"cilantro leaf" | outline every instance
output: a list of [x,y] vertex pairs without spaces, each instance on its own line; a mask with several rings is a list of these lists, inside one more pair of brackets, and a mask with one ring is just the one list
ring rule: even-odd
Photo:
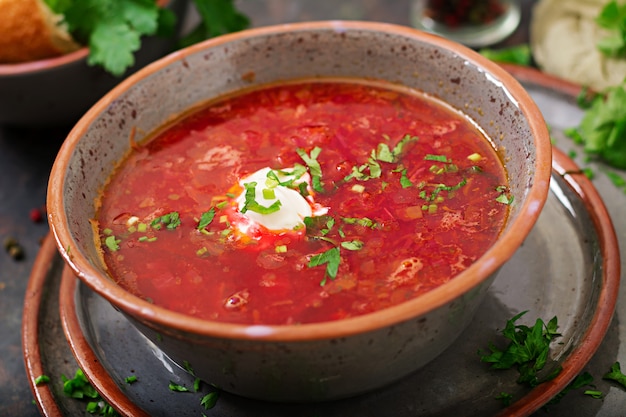
[[170,381],[168,385],[168,387],[171,391],[180,392],[189,392],[189,389],[186,387],[182,385],[175,383],[172,381]]
[[529,44],[523,44],[506,48],[493,49],[489,48],[484,48],[479,50],[479,53],[485,57],[495,62],[517,64],[517,65],[528,66],[531,64],[531,52]]
[[176,228],[181,225],[181,221],[178,212],[174,211],[156,218],[152,221],[150,225],[153,229],[160,230],[164,224],[168,230],[172,230]]
[[480,358],[482,362],[490,363],[493,369],[504,369],[517,368],[519,375],[517,382],[533,387],[556,376],[562,370],[558,366],[546,375],[539,375],[547,362],[551,340],[561,335],[557,331],[558,325],[556,316],[547,323],[538,318],[532,327],[514,324],[527,312],[525,311],[520,313],[507,322],[502,334],[509,342],[505,349],[500,349],[493,344],[489,345],[490,353],[482,354]]
[[309,262],[308,267],[314,267],[326,264],[326,269],[324,278],[320,284],[320,285],[324,286],[328,277],[332,279],[336,278],[340,261],[340,251],[339,247],[334,247],[326,251],[312,256]]
[[[101,65],[107,72],[120,77],[135,62],[134,53],[141,47],[141,37],[148,35],[157,35],[171,38],[176,35],[175,30],[177,17],[170,9],[160,8],[155,0],[44,0],[54,13],[62,15],[70,33],[79,42],[89,47],[88,65]],[[182,47],[219,35],[244,29],[248,27],[250,23],[248,18],[237,10],[233,0],[194,0],[194,4],[202,20],[195,29],[180,42]]]
[[607,3],[601,10],[595,21],[597,25],[609,32],[607,36],[599,40],[596,46],[603,53],[608,56],[617,57],[626,55],[626,5],[620,5],[614,0]]
[[620,362],[615,362],[611,367],[609,372],[604,375],[602,379],[610,380],[614,381],[618,383],[626,390],[626,375],[621,371]]
[[213,220],[215,216],[215,208],[211,207],[207,212],[202,213],[200,220],[197,227],[197,230],[201,230],[208,226]]
[[219,391],[212,391],[204,396],[201,400],[201,405],[207,410],[212,408],[215,406],[219,396]]
[[241,30],[248,28],[250,24],[248,17],[237,10],[233,0],[193,0],[196,8],[202,20],[193,30],[180,41],[180,46],[183,47],[202,41],[206,39],[224,34]]
[[312,187],[315,191],[320,192],[324,192],[323,185],[321,180],[322,176],[322,172],[320,164],[317,159],[317,158],[321,152],[321,148],[315,146],[308,155],[304,150],[299,148],[296,151],[300,157],[301,157],[308,167],[311,175],[312,181]]
[[574,129],[567,130],[568,136],[584,144],[584,149],[588,154],[597,155],[609,164],[617,168],[626,169],[626,141],[624,137],[626,133],[626,91],[623,84],[606,89],[605,95],[599,95],[594,98],[590,106],[586,111],[579,125]]

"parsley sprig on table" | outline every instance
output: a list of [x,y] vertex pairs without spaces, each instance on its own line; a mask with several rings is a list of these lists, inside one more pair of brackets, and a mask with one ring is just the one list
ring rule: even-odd
[[578,103],[587,106],[585,113],[579,125],[574,128],[567,129],[563,132],[576,142],[583,145],[586,153],[600,157],[609,164],[617,168],[626,169],[626,113],[626,95],[625,84],[608,88],[604,94],[597,94],[590,97],[588,92],[584,92],[588,102],[583,103],[579,98]]
[[537,319],[532,327],[515,323],[528,311],[524,311],[509,319],[501,333],[510,343],[502,350],[492,343],[489,347],[490,353],[481,354],[481,361],[488,363],[495,369],[504,369],[517,368],[519,375],[517,382],[523,384],[527,384],[532,387],[555,377],[562,369],[558,366],[546,374],[541,373],[547,363],[550,344],[553,340],[560,335],[557,331],[558,326],[557,317],[552,318],[547,324],[541,319]]
[[[148,35],[157,35],[167,37],[174,37],[177,18],[171,10],[159,7],[154,0],[43,0],[55,13],[63,16],[69,31],[77,41],[89,47],[88,65],[100,65],[107,71],[116,76],[121,76],[134,62],[134,54],[141,46],[141,37]],[[219,35],[244,29],[249,26],[249,19],[235,8],[232,0],[192,0],[202,20],[195,29],[179,42],[182,47]]]
[[600,40],[596,45],[599,50],[607,56],[618,57],[622,57],[626,56],[626,5],[620,5],[614,0],[607,3],[602,9],[596,20],[596,24],[608,32],[608,35]]

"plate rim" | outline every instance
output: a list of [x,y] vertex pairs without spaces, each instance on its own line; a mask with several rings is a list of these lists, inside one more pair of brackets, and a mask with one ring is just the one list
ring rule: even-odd
[[[620,263],[619,244],[611,218],[601,197],[593,184],[570,158],[558,149],[553,148],[552,175],[559,175],[583,202],[597,233],[603,258],[602,263],[603,272],[601,289],[598,295],[598,306],[580,342],[567,357],[566,364],[573,360],[582,361],[580,367],[567,367],[554,379],[542,384],[496,415],[501,416],[512,414],[526,416],[539,409],[573,380],[599,347],[611,323],[617,301],[620,282]],[[55,259],[60,258],[53,237],[49,233],[44,240],[33,267],[26,291],[22,327],[22,337],[24,360],[30,385],[40,412],[45,416],[55,417],[63,415],[55,397],[48,384],[36,385],[34,379],[45,372],[38,339],[39,330],[38,317],[44,294],[44,288]],[[70,340],[72,335],[76,336],[76,326],[80,326],[74,313],[75,323],[68,317],[67,310],[69,306],[75,306],[75,297],[78,281],[64,266],[59,298],[61,323],[72,354],[87,377],[103,398],[123,415],[132,416],[148,416],[145,411],[126,397],[99,361],[81,332],[82,341]],[[575,84],[543,73],[533,68],[510,65],[502,65],[522,83],[530,83],[574,97],[582,88]],[[84,355],[86,345],[93,356],[87,360]],[[109,380],[105,383],[96,377],[102,375]]]

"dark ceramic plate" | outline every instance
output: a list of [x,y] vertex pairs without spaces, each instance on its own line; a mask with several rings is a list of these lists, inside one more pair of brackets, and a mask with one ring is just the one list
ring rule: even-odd
[[[455,344],[429,365],[400,382],[370,394],[336,402],[296,405],[265,403],[222,393],[210,416],[305,416],[386,415],[403,416],[496,415],[500,413],[527,415],[537,410],[567,385],[583,368],[600,344],[609,325],[614,308],[619,280],[619,257],[616,239],[610,219],[598,194],[583,174],[572,173],[578,169],[564,154],[556,152],[553,165],[553,178],[549,199],[534,230],[514,257],[501,271],[489,292],[474,321]],[[25,352],[30,378],[45,373],[55,380],[60,372],[73,375],[71,355],[57,331],[61,322],[75,359],[102,396],[124,416],[199,416],[207,412],[200,404],[200,398],[212,389],[205,384],[200,392],[174,393],[167,388],[170,381],[192,388],[193,378],[174,364],[128,323],[126,319],[107,302],[78,281],[59,261],[52,240],[48,238],[33,271],[25,311]],[[524,322],[531,325],[537,317],[547,320],[557,315],[563,336],[552,347],[552,360],[561,364],[565,370],[558,377],[534,390],[528,390],[515,383],[515,371],[494,371],[479,361],[477,350],[487,348],[489,342],[498,340],[498,332],[509,318],[523,310],[529,311]],[[73,415],[72,409],[85,406],[62,396],[59,384],[33,387],[39,404],[45,415]],[[503,391],[514,394],[513,404],[505,409],[494,397]],[[136,375],[139,381],[129,386],[123,380],[129,375]],[[37,318],[47,320],[44,326],[36,327]],[[60,321],[55,310],[60,302]],[[60,284],[60,296],[55,297]]]
[[[617,303],[614,320],[609,321],[617,299],[626,300],[626,286],[618,290],[620,261],[613,226],[620,240],[626,241],[626,218],[623,214],[626,196],[613,185],[604,172],[610,169],[601,164],[590,164],[597,174],[593,183],[600,193],[613,220],[613,225],[595,188],[580,174],[562,175],[577,169],[566,156],[557,151],[554,161],[553,185],[545,211],[525,244],[497,278],[473,324],[452,347],[429,366],[410,377],[384,390],[350,400],[324,404],[301,406],[273,405],[222,394],[214,410],[206,411],[199,406],[200,393],[172,393],[166,388],[170,380],[190,386],[192,379],[155,350],[108,305],[70,277],[65,278],[62,297],[64,323],[80,365],[105,397],[124,415],[207,415],[211,416],[272,415],[400,415],[479,415],[507,414],[528,415],[540,408],[579,372],[588,370],[593,374],[595,387],[605,393],[604,400],[594,400],[578,392],[572,392],[558,404],[550,407],[550,415],[576,417],[621,415],[626,407],[626,393],[600,378],[616,360],[626,364],[626,353],[622,342],[626,317],[626,303]],[[84,403],[64,397],[60,385],[60,374],[72,375],[78,364],[67,345],[58,311],[63,262],[56,252],[53,240],[48,237],[34,266],[25,299],[23,330],[25,363],[36,401],[44,416],[84,415]],[[533,391],[521,390],[514,382],[515,372],[493,372],[479,362],[476,351],[496,340],[505,320],[520,310],[528,310],[527,319],[559,317],[562,345],[554,345],[553,357],[566,367],[560,378]],[[524,85],[538,104],[552,130],[555,142],[562,150],[578,152],[577,162],[584,164],[582,151],[562,134],[563,129],[576,125],[583,114],[574,101],[581,87],[528,68],[506,66]],[[494,398],[501,390],[515,394],[513,405],[505,409]],[[52,378],[52,384],[35,387],[33,380],[44,372]],[[136,385],[125,385],[123,379],[134,372],[140,380]]]

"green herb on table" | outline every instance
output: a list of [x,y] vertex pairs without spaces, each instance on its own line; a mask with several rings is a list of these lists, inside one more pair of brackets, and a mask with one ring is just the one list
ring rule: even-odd
[[506,48],[495,49],[485,48],[479,50],[479,53],[492,61],[502,63],[507,63],[525,66],[529,66],[531,63],[531,52],[529,44],[523,44]]
[[592,156],[597,156],[610,165],[622,169],[626,169],[626,91],[623,85],[607,88],[604,94],[600,94],[593,97],[590,107],[586,111],[578,127],[567,129],[563,132],[577,143],[583,145],[586,153]]
[[626,5],[621,5],[614,0],[609,2],[604,6],[595,20],[597,25],[607,31],[609,35],[601,39],[596,45],[599,50],[604,54],[611,57],[621,57],[626,56]]
[[65,375],[60,375],[63,382],[63,391],[66,396],[77,399],[87,400],[86,411],[91,414],[95,414],[108,417],[118,417],[119,415],[116,410],[103,400],[99,394],[89,382],[82,371],[79,368],[72,379],[67,378]]
[[604,375],[603,379],[607,380],[611,380],[616,382],[622,386],[622,388],[626,389],[626,375],[621,371],[620,362],[615,362],[611,367],[609,372]]
[[37,377],[36,377],[34,381],[36,386],[38,386],[46,384],[49,382],[50,382],[50,378],[46,375],[41,375]]
[[490,353],[479,353],[481,362],[490,363],[493,369],[507,369],[516,368],[519,374],[517,382],[533,387],[555,377],[561,370],[560,366],[556,366],[546,372],[544,368],[548,360],[550,344],[554,339],[560,335],[557,331],[558,325],[556,316],[547,323],[540,319],[536,320],[535,324],[531,327],[515,324],[526,312],[525,310],[506,322],[506,326],[502,331],[502,335],[509,340],[508,345],[503,350],[492,343],[489,347]]
[[[88,64],[102,66],[107,72],[120,77],[135,62],[134,53],[140,49],[143,36],[156,35],[170,38],[174,37],[177,18],[171,10],[159,7],[155,0],[44,0],[54,13],[61,15],[71,34],[77,41],[89,47]],[[180,41],[182,46],[187,46],[211,37],[244,29],[249,26],[249,20],[235,8],[233,0],[194,0],[195,7],[202,20],[195,29]]]
[[[575,390],[580,389],[587,386],[593,386],[593,377],[587,372],[583,372],[585,373],[580,374],[561,391],[548,402],[547,405],[554,405],[560,402],[565,395],[571,391]],[[583,393],[597,399],[602,398],[603,394],[599,391],[595,390],[585,390]]]
[[130,385],[138,381],[138,380],[137,376],[133,375],[132,375],[125,378],[125,382]]

